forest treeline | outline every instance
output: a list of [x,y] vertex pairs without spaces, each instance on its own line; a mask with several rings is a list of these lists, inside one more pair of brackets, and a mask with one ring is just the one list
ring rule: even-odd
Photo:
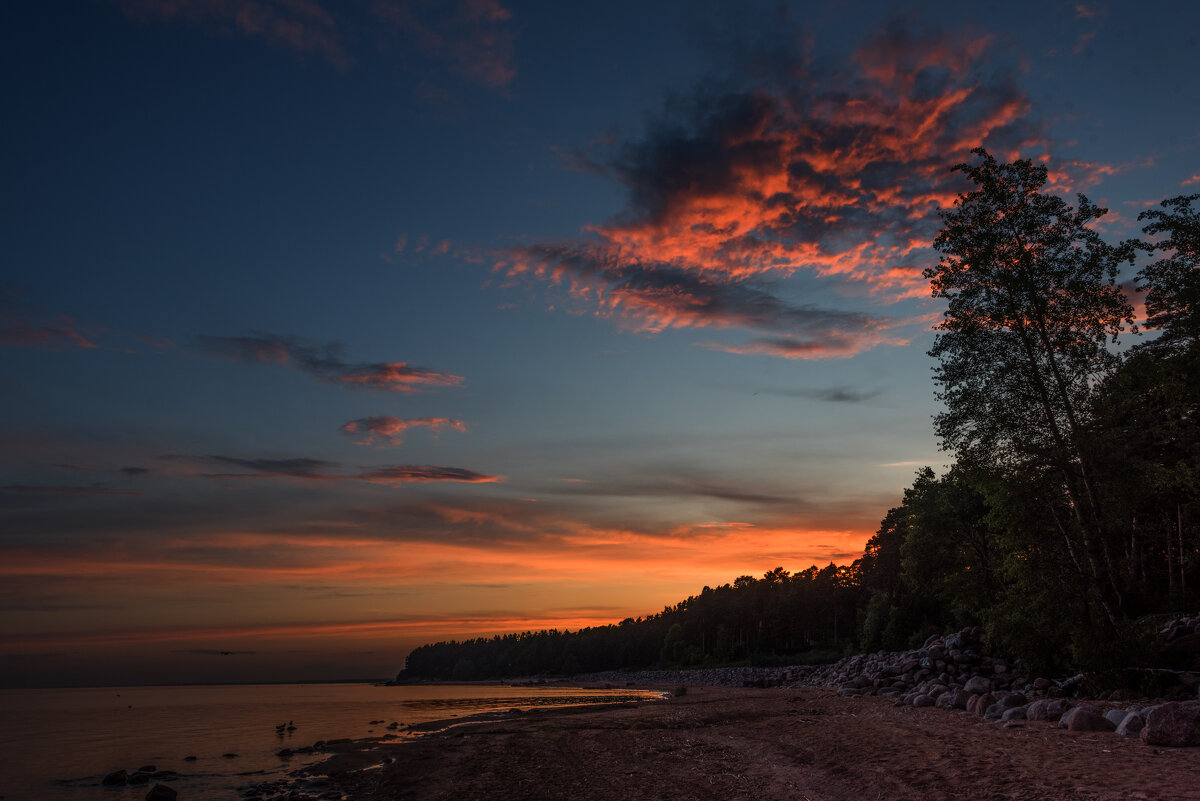
[[[968,625],[981,625],[991,645],[1042,671],[1083,669],[1098,674],[1155,661],[1152,634],[1161,615],[1194,610],[1200,595],[1200,212],[1200,194],[1170,198],[1138,215],[1145,238],[1107,243],[1095,226],[1106,212],[1080,194],[1075,207],[1046,190],[1047,169],[1028,161],[999,162],[980,148],[973,162],[954,167],[973,184],[942,217],[943,228],[934,244],[941,260],[924,271],[934,297],[948,302],[933,347],[935,391],[942,408],[933,426],[953,465],[942,475],[923,467],[854,563],[789,573],[781,568],[704,591],[656,614],[574,632],[542,631],[420,646],[409,655],[402,677],[460,680],[650,667],[789,663],[831,658],[851,652],[914,647],[931,634]],[[1146,338],[1134,344],[1119,338],[1137,331],[1130,294],[1144,303]],[[1146,264],[1124,291],[1117,278],[1142,255]]]

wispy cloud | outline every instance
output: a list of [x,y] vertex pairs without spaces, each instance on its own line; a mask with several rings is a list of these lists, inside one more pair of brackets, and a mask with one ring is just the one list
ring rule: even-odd
[[82,333],[77,323],[69,316],[52,314],[23,302],[20,291],[0,284],[0,347],[30,347],[52,349],[75,347],[93,349],[98,347]]
[[0,486],[0,491],[20,495],[55,495],[78,496],[135,496],[141,494],[134,491],[120,490],[101,484],[95,484],[83,486],[38,485],[11,484]]
[[237,468],[236,472],[225,470],[218,472],[191,472],[202,478],[235,479],[278,478],[336,482],[355,481],[377,484],[399,485],[409,483],[449,482],[468,483],[486,483],[502,481],[504,476],[491,475],[456,467],[420,465],[390,465],[368,468],[351,468],[336,462],[304,457],[274,458],[245,458],[221,455],[194,456],[184,455],[169,455],[160,457],[168,461],[188,463],[202,467],[212,465],[228,468]]
[[246,364],[279,364],[303,371],[322,381],[389,391],[408,393],[437,388],[457,386],[463,383],[463,377],[402,362],[352,363],[345,360],[343,346],[337,343],[315,345],[291,336],[261,334],[235,337],[200,336],[195,339],[195,349],[205,354]]
[[404,54],[400,64],[425,98],[447,92],[440,84],[441,76],[451,72],[466,82],[503,92],[516,77],[515,45],[518,32],[511,11],[494,0],[377,0],[355,3],[311,0],[108,0],[129,17],[140,22],[185,23],[220,36],[234,34],[297,53],[318,56],[338,70],[349,70],[358,61],[394,53]]
[[340,468],[339,464],[322,460],[302,457],[274,459],[265,458],[249,459],[217,455],[203,457],[208,461],[226,466],[239,468],[250,472],[206,474],[206,477],[233,478],[244,476],[266,476],[287,477],[318,480],[338,480],[343,477],[330,472]]
[[833,386],[835,387],[817,388],[779,389],[769,388],[758,390],[755,394],[777,395],[787,397],[797,397],[836,403],[859,403],[876,398],[883,394],[881,390],[864,391],[845,386]]
[[465,433],[468,429],[464,422],[456,419],[435,417],[415,418],[402,418],[391,416],[373,416],[352,420],[341,426],[340,431],[355,437],[356,444],[369,445],[385,445],[398,446],[402,444],[406,432],[413,428],[427,428],[435,435],[449,429]]
[[447,65],[451,71],[472,82],[495,89],[503,89],[513,81],[517,74],[514,59],[516,31],[510,10],[494,0],[453,0],[449,2],[423,2],[419,0],[373,0],[369,11],[375,19],[399,32],[405,45],[438,63]]
[[262,39],[273,45],[304,53],[317,54],[339,69],[347,68],[352,61],[345,49],[341,24],[324,8],[314,0],[113,0],[128,16],[141,20],[179,20],[208,27],[219,32],[235,31],[240,35]]
[[[595,303],[598,314],[617,319],[622,325],[636,331],[655,333],[672,328],[739,328],[783,335],[793,343],[792,357],[816,358],[851,355],[882,343],[905,344],[905,340],[882,333],[903,322],[855,311],[844,311],[788,302],[753,282],[694,272],[675,264],[626,261],[603,244],[537,245],[510,250],[505,268],[510,277],[529,276],[567,284],[571,296]],[[735,352],[747,352],[757,345],[741,346],[712,343],[708,347]],[[753,352],[771,352],[768,347]]]
[[398,485],[412,483],[441,482],[476,483],[491,483],[504,480],[503,476],[485,474],[461,468],[425,465],[398,465],[379,468],[361,473],[355,477],[359,480],[377,484]]

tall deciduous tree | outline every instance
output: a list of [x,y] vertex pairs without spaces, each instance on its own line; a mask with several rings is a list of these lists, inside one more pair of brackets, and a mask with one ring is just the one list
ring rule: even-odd
[[1107,245],[1089,225],[1107,213],[1080,194],[1077,209],[1044,189],[1048,179],[1046,167],[1024,160],[1001,164],[980,147],[977,162],[954,167],[976,185],[943,214],[944,227],[934,243],[943,258],[926,272],[934,296],[950,302],[930,354],[940,361],[934,372],[945,409],[935,420],[941,443],[964,463],[973,462],[1000,469],[1043,472],[1061,487],[1060,500],[1050,509],[1099,609],[1112,624],[1122,615],[1113,559],[1107,548],[1104,513],[1084,444],[1089,403],[1097,382],[1113,372],[1120,362],[1110,347],[1126,324],[1132,325],[1132,309],[1115,282],[1121,263],[1132,259],[1133,247]]

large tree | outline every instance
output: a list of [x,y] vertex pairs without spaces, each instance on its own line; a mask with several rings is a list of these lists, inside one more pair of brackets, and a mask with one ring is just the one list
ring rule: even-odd
[[931,355],[939,361],[934,373],[945,409],[934,421],[944,447],[954,452],[961,463],[1026,474],[1043,474],[1057,489],[1046,512],[1054,517],[1072,563],[1086,579],[1098,612],[1112,624],[1122,616],[1120,593],[1106,539],[1106,522],[1086,444],[1087,413],[1095,386],[1118,367],[1119,359],[1111,347],[1126,323],[1132,325],[1132,308],[1115,282],[1121,263],[1132,259],[1133,247],[1107,245],[1089,225],[1107,213],[1080,194],[1077,208],[1045,190],[1048,169],[1024,159],[1002,164],[983,149],[976,149],[977,162],[954,167],[976,185],[943,214],[944,227],[934,243],[942,258],[925,272],[935,297],[949,301]]

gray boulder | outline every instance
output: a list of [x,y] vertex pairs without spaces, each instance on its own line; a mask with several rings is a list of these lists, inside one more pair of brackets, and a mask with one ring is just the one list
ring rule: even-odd
[[1069,703],[1061,699],[1038,699],[1029,704],[1026,708],[1027,719],[1033,721],[1042,721],[1055,722],[1059,720],[1069,707]]
[[1143,728],[1145,722],[1143,716],[1139,711],[1131,710],[1126,714],[1124,718],[1118,725],[1116,731],[1118,735],[1130,737],[1139,735]]
[[963,686],[963,690],[970,694],[980,694],[989,693],[992,689],[992,681],[982,676],[975,676],[968,680]]
[[1016,720],[1026,720],[1026,707],[1022,706],[1007,708],[1000,717],[1001,720],[1005,722]]
[[1128,714],[1126,710],[1115,708],[1105,712],[1105,717],[1116,726],[1120,725]]
[[1172,747],[1187,747],[1200,746],[1200,701],[1167,702],[1150,710],[1145,717],[1145,724],[1140,733],[1141,740],[1147,744]]
[[1059,727],[1078,732],[1114,731],[1117,726],[1101,714],[1097,708],[1089,704],[1082,704],[1067,711],[1060,720]]
[[958,709],[965,709],[968,702],[971,696],[962,690],[951,690],[939,696],[936,702],[937,707],[945,710]]

